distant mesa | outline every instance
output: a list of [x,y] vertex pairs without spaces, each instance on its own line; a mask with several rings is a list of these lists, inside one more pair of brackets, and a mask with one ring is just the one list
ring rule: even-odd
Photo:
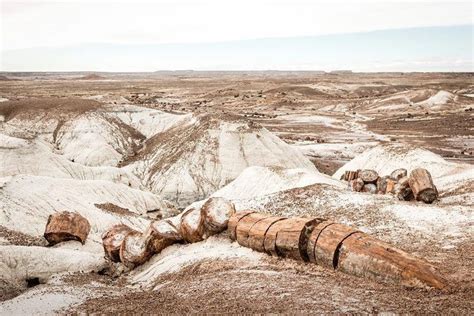
[[87,75],[86,75],[77,79],[81,80],[102,80],[106,79],[105,77],[95,74],[89,74]]
[[0,76],[0,81],[15,81],[19,80],[17,79],[8,78],[7,76],[1,75]]

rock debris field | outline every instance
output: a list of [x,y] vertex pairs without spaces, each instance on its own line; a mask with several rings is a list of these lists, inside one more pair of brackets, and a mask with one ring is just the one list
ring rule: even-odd
[[115,313],[431,313],[468,314],[474,309],[474,88],[472,74],[329,74],[319,73],[160,72],[136,74],[84,73],[6,73],[0,91],[0,315],[22,314]]

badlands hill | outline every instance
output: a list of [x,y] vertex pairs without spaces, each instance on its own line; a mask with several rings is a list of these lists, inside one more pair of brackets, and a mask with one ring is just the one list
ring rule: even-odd
[[148,187],[154,192],[182,207],[194,201],[204,198],[236,178],[246,168],[250,166],[257,166],[287,168],[302,168],[316,172],[316,168],[301,152],[285,143],[266,129],[260,126],[236,116],[218,116],[205,114],[193,117],[179,125],[157,134],[149,138],[135,156],[131,157],[121,165],[127,165],[126,170],[131,170],[136,176],[144,180],[144,185]]

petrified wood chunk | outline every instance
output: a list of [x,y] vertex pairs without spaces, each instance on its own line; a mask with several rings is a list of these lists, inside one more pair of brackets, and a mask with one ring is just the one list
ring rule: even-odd
[[266,215],[258,213],[252,213],[247,216],[245,216],[239,220],[237,224],[236,233],[236,239],[239,244],[246,247],[250,247],[249,246],[248,242],[249,232],[253,226],[261,220],[262,220],[269,217],[269,215]]
[[315,246],[320,235],[323,230],[327,227],[336,223],[333,222],[328,220],[325,221],[322,221],[314,227],[308,239],[307,247],[306,251],[310,262],[315,262],[315,256],[314,252],[315,250]]
[[125,224],[118,224],[113,226],[107,231],[102,235],[103,246],[106,256],[114,262],[120,262],[120,247],[123,241],[128,234],[132,232],[137,232]]
[[359,172],[359,178],[361,178],[366,184],[369,183],[373,183],[375,184],[378,178],[378,175],[376,171],[368,169],[364,169]]
[[432,178],[430,174],[427,170],[422,168],[414,169],[410,174],[409,181],[409,185],[413,193],[416,200],[420,200],[426,203],[431,203],[437,199],[438,193],[437,189],[433,183]]
[[385,177],[380,177],[378,178],[376,183],[377,191],[378,194],[385,194],[387,190],[387,184],[390,179],[388,176],[383,176]]
[[277,222],[286,219],[285,217],[272,216],[263,219],[254,224],[250,230],[248,236],[248,246],[253,249],[257,251],[264,252],[265,250],[264,246],[265,236],[270,227]]
[[378,280],[395,282],[408,286],[428,286],[440,289],[445,287],[446,282],[435,270],[433,266],[424,260],[413,256],[388,244],[363,233],[355,233],[346,238],[343,242],[339,252],[339,256],[336,268],[341,271],[352,274]]
[[215,198],[209,198],[204,204],[201,209],[201,218],[202,224],[204,227],[206,237],[207,236],[213,235],[224,231],[227,227],[229,219],[235,212],[234,204],[223,198],[217,197]]
[[312,250],[313,258],[310,258],[311,261],[324,266],[334,268],[336,267],[338,258],[339,250],[344,240],[349,236],[357,232],[357,230],[351,227],[333,222],[333,224],[324,226],[317,237],[313,235],[310,238],[316,237],[318,239],[310,241],[312,242],[307,245],[314,245]]
[[357,179],[351,180],[349,183],[351,190],[356,192],[360,192],[362,189],[364,185],[364,181],[362,179],[358,178]]
[[394,191],[399,200],[411,200],[414,198],[413,193],[409,185],[409,178],[407,177],[402,177],[397,183],[394,188]]
[[375,184],[371,183],[369,183],[365,184],[362,188],[362,192],[370,193],[374,193],[373,194],[377,193],[377,188]]
[[191,243],[198,242],[203,240],[204,229],[203,224],[201,218],[201,213],[199,209],[191,208],[184,213],[181,218],[180,231],[181,235],[185,241]]
[[228,226],[229,235],[232,240],[236,240],[236,230],[238,222],[244,217],[247,216],[252,213],[255,213],[255,211],[247,210],[243,211],[240,211],[236,213],[229,219]]
[[343,176],[343,180],[348,181],[354,180],[354,179],[358,178],[358,175],[359,171],[345,171],[344,175]]
[[391,178],[396,181],[400,180],[402,178],[407,176],[407,170],[403,168],[402,168],[394,170],[390,175],[390,179]]
[[87,219],[77,213],[65,211],[60,213],[55,213],[49,216],[45,229],[44,236],[51,246],[60,242],[71,240],[77,240],[84,244],[89,233],[91,227]]
[[387,178],[386,185],[386,189],[385,193],[394,193],[396,183],[397,183],[396,181],[390,178],[388,180]]

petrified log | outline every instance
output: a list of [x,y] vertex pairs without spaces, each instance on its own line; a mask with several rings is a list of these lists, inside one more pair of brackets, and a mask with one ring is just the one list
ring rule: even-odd
[[364,185],[364,181],[359,178],[352,180],[349,183],[351,190],[356,192],[360,192],[362,189]]
[[376,171],[368,169],[364,169],[359,172],[359,178],[361,178],[366,184],[369,183],[373,183],[375,184],[378,178],[378,175]]
[[275,248],[278,255],[283,257],[303,261],[309,261],[307,253],[307,246],[309,238],[315,226],[321,222],[321,219],[299,218],[292,218],[285,221],[285,224],[277,233],[275,241]]
[[318,227],[318,231],[310,236],[311,242],[308,242],[308,247],[311,249],[307,249],[308,255],[311,254],[310,261],[328,267],[335,268],[337,264],[339,252],[339,248],[341,247],[343,241],[349,236],[357,232],[357,230],[348,226],[336,223],[330,223],[324,222],[322,227]]
[[239,244],[246,247],[250,247],[249,246],[248,242],[249,232],[253,226],[261,220],[262,220],[269,217],[269,215],[266,215],[258,213],[252,213],[247,216],[245,216],[238,221],[236,231],[236,239]]
[[373,279],[400,283],[406,286],[429,286],[440,289],[445,287],[446,282],[435,270],[433,266],[424,260],[415,257],[386,243],[369,236],[363,233],[355,233],[346,238],[342,243],[339,252],[339,256],[336,268],[341,271],[352,274]]
[[402,177],[397,183],[394,188],[394,191],[399,200],[411,200],[414,198],[413,193],[409,185],[409,178],[407,177]]
[[203,224],[201,220],[201,213],[199,209],[191,208],[184,213],[181,218],[180,231],[181,235],[185,241],[191,243],[198,242],[203,240],[204,229]]
[[231,239],[232,240],[236,240],[236,230],[238,222],[244,217],[247,216],[252,213],[255,213],[255,211],[247,210],[243,211],[240,211],[236,213],[229,219],[228,226],[229,235]]
[[205,238],[212,235],[219,233],[225,230],[227,227],[229,219],[235,212],[234,205],[229,201],[223,198],[216,197],[218,198],[209,198],[204,204],[201,209],[201,220],[204,227]]
[[135,230],[126,225],[122,224],[118,224],[113,226],[107,231],[102,235],[103,246],[106,256],[114,262],[120,262],[120,248],[123,241],[126,236],[127,235],[132,232],[136,232]]
[[374,184],[372,183],[368,183],[363,186],[361,191],[363,192],[372,193],[374,194],[377,193],[377,186]]
[[400,180],[402,178],[407,176],[407,170],[403,168],[402,168],[394,170],[390,175],[390,179],[391,178],[396,181]]
[[44,236],[51,246],[60,242],[71,240],[77,240],[84,244],[89,233],[91,227],[87,219],[77,213],[65,211],[60,213],[56,213],[49,216],[45,229]]
[[149,260],[154,253],[153,244],[151,241],[151,235],[145,235],[139,232],[131,232],[125,236],[120,248],[120,260],[123,264],[129,268],[134,268],[144,263]]
[[409,178],[408,182],[411,189],[416,200],[420,200],[426,203],[431,203],[437,199],[438,193],[437,189],[433,183],[432,178],[429,172],[425,169],[421,168],[417,168],[412,171]]
[[267,232],[273,224],[282,220],[287,219],[284,217],[272,216],[263,219],[254,224],[249,231],[248,236],[248,240],[247,242],[249,247],[257,251],[264,252],[265,250],[264,246],[265,236]]

